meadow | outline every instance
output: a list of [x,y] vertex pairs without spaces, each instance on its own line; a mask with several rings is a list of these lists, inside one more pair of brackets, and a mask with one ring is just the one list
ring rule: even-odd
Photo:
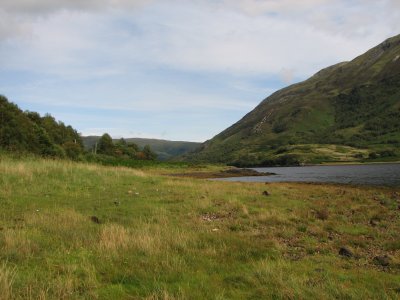
[[400,299],[400,188],[367,187],[287,183],[266,184],[254,183],[234,183],[168,176],[173,173],[216,170],[222,168],[217,166],[184,166],[169,168],[167,164],[153,167],[130,168],[34,158],[14,159],[8,156],[0,156],[0,299],[339,299]]

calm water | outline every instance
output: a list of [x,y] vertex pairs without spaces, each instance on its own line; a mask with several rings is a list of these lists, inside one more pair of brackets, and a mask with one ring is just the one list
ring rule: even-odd
[[262,172],[269,172],[276,173],[277,175],[254,177],[243,177],[219,179],[217,180],[254,182],[315,182],[338,183],[352,184],[375,185],[400,186],[400,164],[373,164],[369,165],[351,165],[329,166],[315,166],[293,167],[253,168],[256,170]]

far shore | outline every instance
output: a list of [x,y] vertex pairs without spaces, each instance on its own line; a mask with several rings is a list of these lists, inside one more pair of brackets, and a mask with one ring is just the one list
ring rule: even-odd
[[264,176],[276,175],[275,173],[265,172],[259,172],[252,169],[246,168],[230,168],[230,169],[215,171],[211,171],[193,172],[173,174],[168,174],[169,176],[184,177],[201,179],[224,178],[241,177]]
[[332,166],[353,165],[364,165],[385,164],[400,164],[400,161],[383,161],[379,162],[325,162],[318,164],[312,164],[292,165],[286,165],[282,166],[278,165],[274,166],[260,166],[244,167],[247,168],[253,169],[262,168],[270,168],[291,167],[299,167],[320,166]]

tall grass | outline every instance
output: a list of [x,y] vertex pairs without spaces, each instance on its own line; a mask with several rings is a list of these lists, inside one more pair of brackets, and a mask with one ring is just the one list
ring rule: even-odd
[[12,298],[12,294],[13,284],[15,277],[16,273],[16,269],[15,267],[11,267],[6,263],[8,262],[3,262],[0,266],[0,291],[1,291],[0,295],[0,299],[3,300],[7,300]]

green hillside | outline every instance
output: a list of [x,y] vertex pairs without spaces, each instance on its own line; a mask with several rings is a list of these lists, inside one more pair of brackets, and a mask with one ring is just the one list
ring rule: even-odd
[[0,150],[15,153],[28,153],[48,157],[56,157],[76,159],[83,153],[83,146],[81,138],[77,131],[70,126],[66,126],[63,122],[57,121],[50,115],[40,116],[37,112],[23,111],[16,105],[8,101],[6,97],[0,95]]
[[[147,145],[157,154],[157,158],[161,160],[167,160],[194,150],[198,148],[201,144],[200,143],[180,141],[172,141],[156,139],[136,138],[128,138],[124,139],[129,143],[134,143],[141,148]],[[99,139],[99,136],[87,136],[82,139],[86,149],[91,149],[94,145]]]
[[239,165],[281,165],[340,161],[345,162],[371,160],[400,160],[400,35],[389,39],[362,55],[349,62],[340,63],[322,70],[307,80],[280,90],[268,97],[242,119],[201,146],[196,152],[186,156],[188,160],[199,161],[224,162]]

